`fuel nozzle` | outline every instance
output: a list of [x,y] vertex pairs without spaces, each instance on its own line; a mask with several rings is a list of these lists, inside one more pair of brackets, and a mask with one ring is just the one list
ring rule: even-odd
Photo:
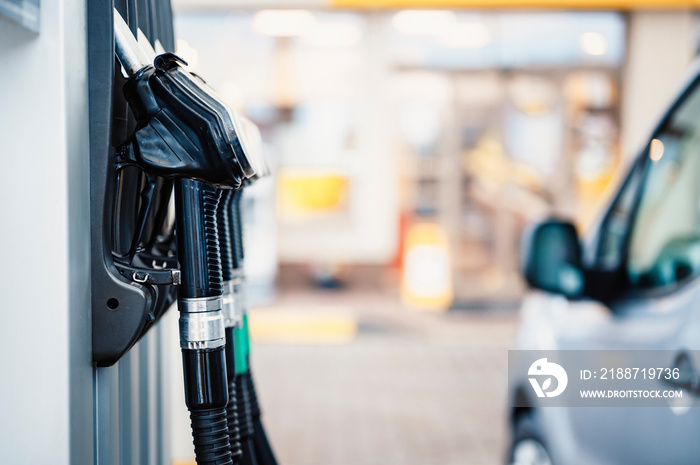
[[122,90],[137,121],[135,132],[118,148],[118,162],[125,165],[133,164],[149,174],[174,179],[178,262],[180,266],[181,282],[178,292],[178,305],[180,312],[180,345],[182,351],[186,401],[191,418],[197,464],[225,465],[232,463],[226,412],[228,393],[225,346],[226,337],[223,313],[223,284],[219,238],[216,215],[222,192],[239,187],[257,172],[250,157],[250,128],[201,81],[183,68],[184,61],[172,53],[160,54],[151,62],[115,9],[115,48],[118,59],[129,77]]
[[255,171],[248,157],[248,133],[239,116],[234,112],[201,80],[184,69],[185,61],[171,53],[158,54],[152,64],[147,61],[147,54],[139,45],[119,14],[115,11],[115,31],[116,53],[122,66],[129,77],[123,89],[124,95],[137,121],[136,129],[129,139],[118,148],[121,163],[134,163],[149,173],[170,178],[192,178],[225,187],[238,188],[245,179],[255,175]]

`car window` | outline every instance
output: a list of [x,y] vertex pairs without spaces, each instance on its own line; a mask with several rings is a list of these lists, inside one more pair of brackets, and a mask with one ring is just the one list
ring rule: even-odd
[[700,90],[695,90],[671,115],[649,144],[647,155],[650,160],[646,166],[641,195],[632,227],[627,256],[627,275],[629,284],[636,288],[657,288],[671,285],[700,273]]

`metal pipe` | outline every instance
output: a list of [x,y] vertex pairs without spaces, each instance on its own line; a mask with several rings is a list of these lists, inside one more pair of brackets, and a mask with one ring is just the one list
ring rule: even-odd
[[140,46],[126,23],[118,11],[114,8],[113,12],[114,18],[115,48],[115,52],[122,66],[129,76],[133,76],[144,67],[150,64],[146,54]]

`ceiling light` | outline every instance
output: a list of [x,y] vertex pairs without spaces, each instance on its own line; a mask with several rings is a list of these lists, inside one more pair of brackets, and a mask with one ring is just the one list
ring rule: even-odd
[[263,10],[256,13],[252,20],[252,26],[253,30],[263,35],[278,37],[288,37],[299,36],[303,34],[313,27],[316,21],[315,17],[310,11],[304,10]]
[[588,32],[582,34],[580,38],[580,44],[583,51],[588,54],[594,56],[600,56],[605,54],[608,47],[606,38],[602,34],[593,32]]
[[447,27],[456,21],[456,16],[453,11],[443,10],[404,10],[396,13],[392,19],[392,26],[399,32],[406,35],[437,35]]
[[340,22],[325,22],[318,23],[302,36],[302,41],[306,44],[311,46],[327,48],[336,48],[349,47],[359,43],[362,37],[362,32],[360,27],[355,24]]
[[445,28],[442,33],[438,36],[440,42],[443,46],[455,48],[479,48],[488,45],[491,41],[491,34],[489,30],[484,24],[477,22],[470,22],[466,23],[455,23],[449,27]]

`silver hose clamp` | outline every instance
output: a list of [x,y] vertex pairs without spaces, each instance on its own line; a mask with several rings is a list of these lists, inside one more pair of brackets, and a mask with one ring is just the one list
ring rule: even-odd
[[224,292],[222,296],[224,322],[225,328],[231,328],[240,327],[242,324],[242,317],[236,314],[236,307],[238,298],[236,295],[235,285],[235,280],[224,281]]
[[178,306],[181,313],[179,318],[180,344],[182,349],[208,349],[217,348],[225,345],[225,335],[221,296],[204,298],[184,298],[178,299]]
[[216,311],[222,309],[222,296],[215,296],[213,297],[189,298],[178,298],[178,308],[181,313],[195,313]]

